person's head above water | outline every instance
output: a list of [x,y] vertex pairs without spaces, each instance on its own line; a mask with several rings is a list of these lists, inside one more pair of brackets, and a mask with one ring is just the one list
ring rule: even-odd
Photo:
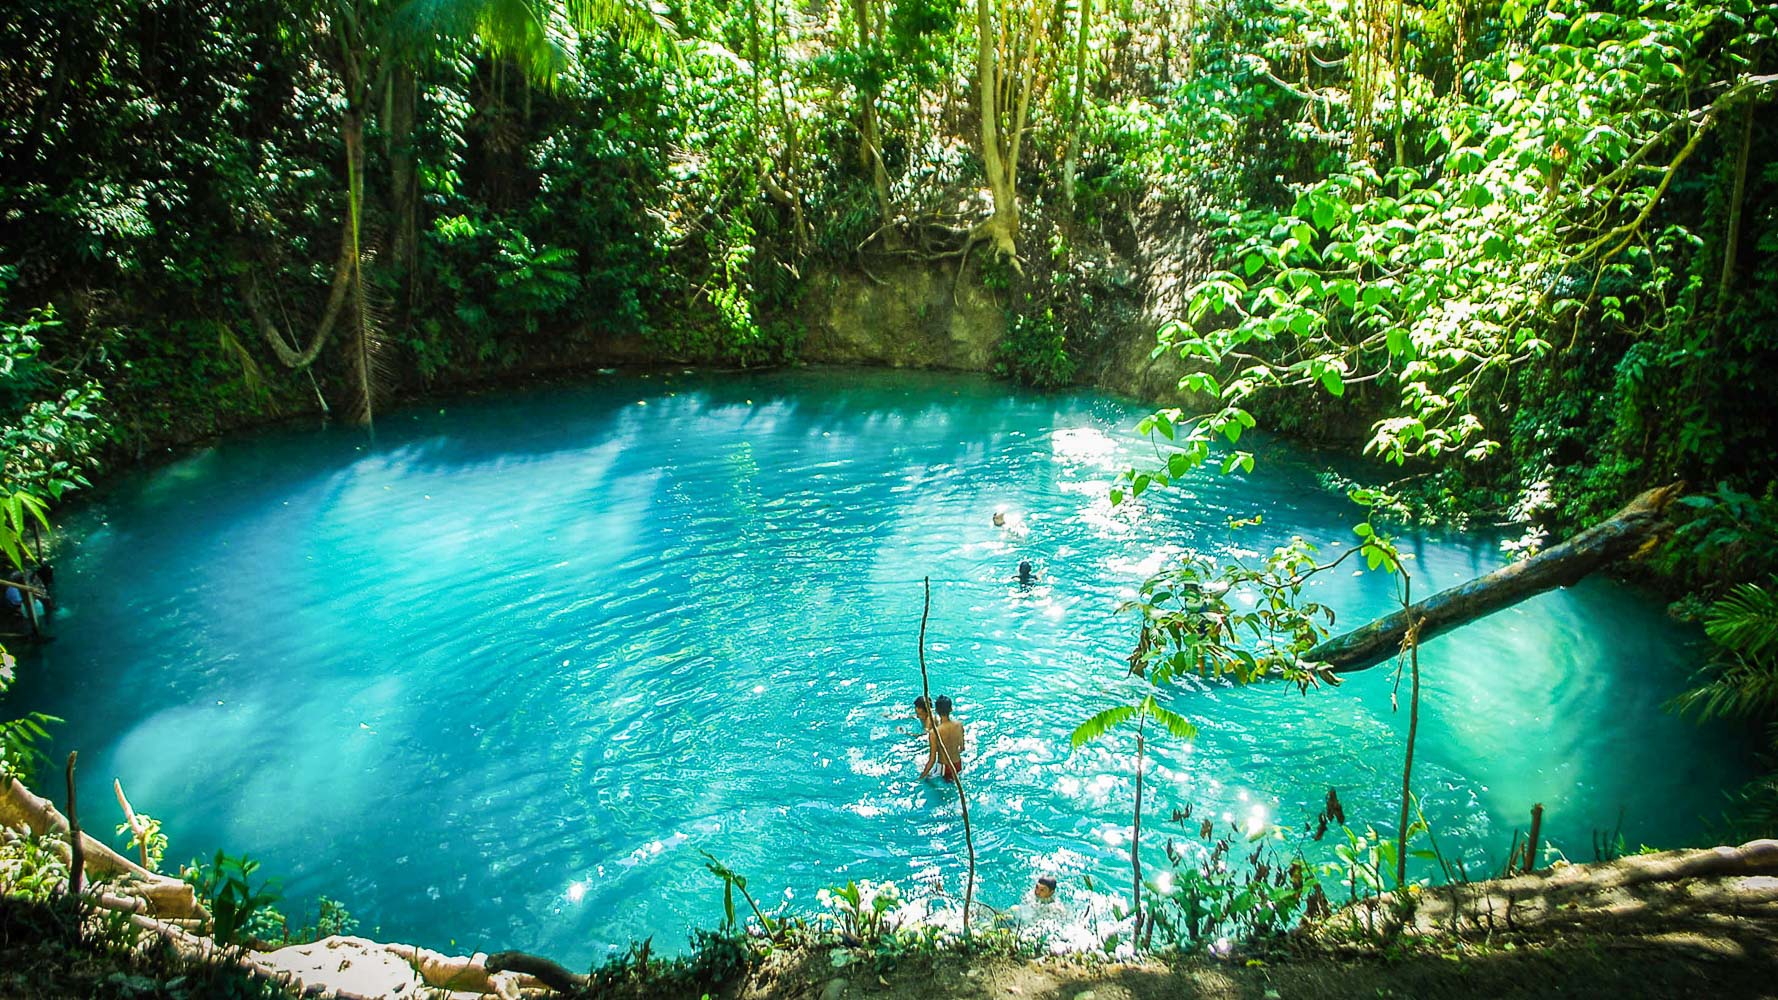
[[1004,511],[996,510],[992,517],[992,523],[997,527],[1005,526],[1006,520]]
[[942,695],[937,698],[934,706],[939,717],[944,718],[949,716],[953,708],[953,703],[950,696]]
[[1030,560],[1021,560],[1018,569],[1018,575],[1020,583],[1029,583],[1033,577],[1033,569]]
[[1041,901],[1047,901],[1053,897],[1058,885],[1057,881],[1054,877],[1045,875],[1038,878],[1033,891],[1037,899]]

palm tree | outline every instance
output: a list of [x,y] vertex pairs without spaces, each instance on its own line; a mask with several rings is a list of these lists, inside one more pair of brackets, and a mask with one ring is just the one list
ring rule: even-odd
[[[553,86],[571,60],[568,47],[577,35],[613,29],[625,43],[655,55],[670,51],[674,28],[649,0],[410,0],[394,3],[377,0],[336,0],[323,8],[328,61],[340,81],[344,99],[341,134],[346,156],[347,206],[329,296],[320,320],[303,349],[293,348],[265,308],[250,269],[242,279],[242,296],[274,355],[287,369],[303,370],[315,361],[345,315],[351,328],[355,393],[351,408],[353,418],[367,424],[372,420],[374,397],[373,351],[376,340],[375,311],[367,298],[363,270],[366,253],[362,228],[366,120],[381,103],[391,120],[383,123],[392,134],[391,151],[399,224],[398,243],[411,238],[417,203],[411,160],[404,151],[413,125],[413,73],[436,55],[471,47],[513,64],[538,85]],[[398,264],[405,267],[412,243],[397,252]]]

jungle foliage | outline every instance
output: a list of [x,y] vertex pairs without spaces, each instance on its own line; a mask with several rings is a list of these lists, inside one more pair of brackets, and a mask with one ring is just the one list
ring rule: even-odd
[[[1746,588],[1778,571],[1778,426],[1766,411],[1778,388],[1778,72],[1773,9],[1754,0],[1064,0],[850,0],[834,3],[607,0],[44,0],[9,12],[0,30],[0,549],[23,569],[55,499],[84,485],[95,462],[261,419],[317,410],[368,423],[394,398],[514,372],[567,369],[623,357],[749,366],[794,361],[810,317],[811,275],[913,265],[979,284],[1006,311],[1007,333],[992,363],[1007,378],[1049,388],[1081,377],[1104,323],[1174,300],[1156,349],[1185,357],[1190,405],[1160,411],[1141,428],[1166,444],[1159,466],[1128,473],[1112,500],[1136,500],[1209,464],[1250,470],[1253,429],[1285,431],[1368,452],[1392,500],[1372,505],[1358,552],[1383,567],[1382,515],[1528,522],[1526,545],[1599,517],[1642,489],[1683,477],[1698,488],[1672,540],[1650,563],[1698,596],[1712,623],[1755,607]],[[1251,570],[1182,563],[1141,589],[1140,692],[1093,720],[1082,740],[1128,722],[1187,732],[1150,693],[1176,676],[1250,678],[1294,666],[1322,627],[1298,591],[1316,556],[1305,543]],[[1690,703],[1700,711],[1766,717],[1770,651],[1713,623],[1722,651]],[[1137,287],[1124,265],[1168,259],[1187,276],[1182,297]],[[1261,601],[1253,618],[1220,595],[1244,590]]]
[[[1207,200],[1200,217],[1215,230],[1217,265],[1192,291],[1189,310],[1162,333],[1163,345],[1203,364],[1191,386],[1218,404],[1192,433],[1213,439],[1245,412],[1264,412],[1267,425],[1327,436],[1349,435],[1351,424],[1329,415],[1336,402],[1370,422],[1370,434],[1348,439],[1403,470],[1419,506],[1449,513],[1490,509],[1504,519],[1539,515],[1568,526],[1602,515],[1640,489],[1677,478],[1768,491],[1777,442],[1755,411],[1773,392],[1770,273],[1778,237],[1778,138],[1768,114],[1778,83],[1771,71],[1774,13],[1753,3],[1423,5],[1380,2],[1296,6],[1269,45],[1241,54],[1271,110],[1253,120],[1220,99],[1187,103],[1188,135],[1255,138],[1281,151],[1271,191],[1213,168],[1194,172],[1191,154],[1157,146],[1152,181]],[[1260,123],[1284,128],[1260,140]]]
[[1771,11],[1749,0],[1486,2],[1382,0],[1168,0],[1040,5],[1016,0],[861,0],[813,7],[794,3],[292,0],[167,5],[150,0],[56,0],[19,11],[0,33],[7,108],[0,129],[0,316],[6,330],[5,427],[52,442],[29,475],[75,485],[96,446],[125,452],[316,406],[367,421],[382,401],[443,384],[634,356],[756,365],[795,358],[809,274],[915,261],[985,282],[1009,313],[996,371],[1039,386],[1071,382],[1116,300],[1135,301],[1116,266],[1162,237],[1203,276],[1161,338],[1204,370],[1186,387],[1214,406],[1188,432],[1207,442],[1257,412],[1266,428],[1350,441],[1402,466],[1404,501],[1419,514],[1488,513],[1572,524],[1603,513],[1643,485],[1673,476],[1766,497],[1778,448],[1758,408],[1771,391],[1778,192]]

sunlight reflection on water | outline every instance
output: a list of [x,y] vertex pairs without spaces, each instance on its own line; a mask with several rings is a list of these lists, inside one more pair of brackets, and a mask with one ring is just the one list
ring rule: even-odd
[[[1112,509],[1111,475],[1153,453],[1130,433],[1140,410],[1090,394],[1026,395],[971,377],[805,370],[755,376],[610,377],[582,387],[473,398],[387,415],[372,440],[353,430],[278,431],[228,442],[118,484],[70,517],[57,642],[29,656],[16,700],[67,718],[56,747],[82,750],[84,794],[105,803],[113,775],[172,836],[170,861],[223,848],[260,857],[294,900],[334,896],[387,937],[443,948],[522,948],[581,965],[618,943],[652,935],[663,952],[720,917],[720,886],[703,867],[705,849],[748,878],[768,907],[853,877],[961,892],[961,823],[952,789],[916,778],[923,754],[911,716],[923,576],[934,582],[926,651],[935,693],[952,694],[969,726],[972,805],[987,905],[1014,908],[1040,872],[1058,876],[1069,913],[1107,915],[1126,881],[1132,775],[1124,738],[1070,750],[1072,727],[1122,694],[1130,626],[1111,612],[1147,574],[1186,550],[1254,556],[1294,534],[1348,539],[1349,506],[1315,486],[1312,457],[1270,450],[1253,476],[1205,475]],[[1549,808],[1546,835],[1576,858],[1624,811],[1630,842],[1678,843],[1717,810],[1729,737],[1678,722],[1660,709],[1690,668],[1689,635],[1621,586],[1596,581],[1535,599],[1428,645],[1418,786],[1443,847],[1485,869],[1499,860],[1532,801]],[[1338,787],[1354,824],[1393,828],[1404,719],[1390,711],[1391,676],[1377,669],[1331,692],[1187,685],[1166,700],[1201,728],[1196,742],[1152,741],[1153,836],[1197,845],[1195,825],[1167,822],[1184,805],[1247,829],[1311,821],[1329,785]],[[1489,538],[1410,539],[1416,574],[1444,585],[1501,564]],[[1315,581],[1313,593],[1352,623],[1389,608],[1390,581],[1364,574]],[[1020,558],[1042,571],[1037,587],[1017,586]],[[1235,534],[1226,521],[1259,513],[1265,524]]]

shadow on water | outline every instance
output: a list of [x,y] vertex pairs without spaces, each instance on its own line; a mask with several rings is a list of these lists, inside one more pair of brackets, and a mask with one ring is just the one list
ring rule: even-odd
[[[296,898],[328,893],[387,935],[439,947],[524,948],[583,963],[614,943],[654,934],[663,949],[716,918],[719,892],[696,852],[709,849],[776,900],[810,906],[815,889],[854,877],[961,886],[960,818],[948,789],[916,779],[921,752],[909,716],[923,575],[935,583],[928,652],[937,691],[954,695],[971,730],[972,804],[987,901],[1011,902],[1043,871],[1086,899],[1085,878],[1121,886],[1131,784],[1126,749],[1115,741],[1070,752],[1066,734],[1107,703],[1131,637],[1112,609],[1171,552],[1256,555],[1294,534],[1346,543],[1351,505],[1315,486],[1315,456],[1274,449],[1254,476],[1203,475],[1114,510],[1106,497],[1117,471],[1153,452],[1130,433],[1139,409],[1091,394],[1032,395],[972,377],[808,369],[751,376],[610,376],[579,386],[473,397],[388,414],[375,430],[280,431],[232,440],[161,469],[124,478],[69,517],[57,642],[30,656],[15,700],[68,718],[56,746],[81,748],[89,802],[109,802],[109,779],[121,776],[137,806],[165,819],[176,859],[224,848],[260,856]],[[1728,738],[1661,713],[1689,664],[1688,635],[1624,588],[1598,581],[1539,598],[1427,645],[1421,794],[1446,847],[1490,868],[1533,800],[1550,807],[1549,835],[1573,855],[1627,809],[1627,836],[1672,845],[1693,838],[1725,785]],[[1404,719],[1390,712],[1390,676],[1381,668],[1308,698],[1283,688],[1183,690],[1169,700],[1203,729],[1195,743],[1158,745],[1152,775],[1159,808],[1188,803],[1237,823],[1302,822],[1335,785],[1356,823],[1392,827]],[[1429,536],[1412,541],[1418,593],[1500,565],[1493,539]],[[1390,609],[1393,582],[1363,572],[1313,584],[1350,624]],[[1045,575],[1027,591],[1012,576],[1026,557]],[[1226,522],[1258,513],[1263,526],[1235,534]]]

